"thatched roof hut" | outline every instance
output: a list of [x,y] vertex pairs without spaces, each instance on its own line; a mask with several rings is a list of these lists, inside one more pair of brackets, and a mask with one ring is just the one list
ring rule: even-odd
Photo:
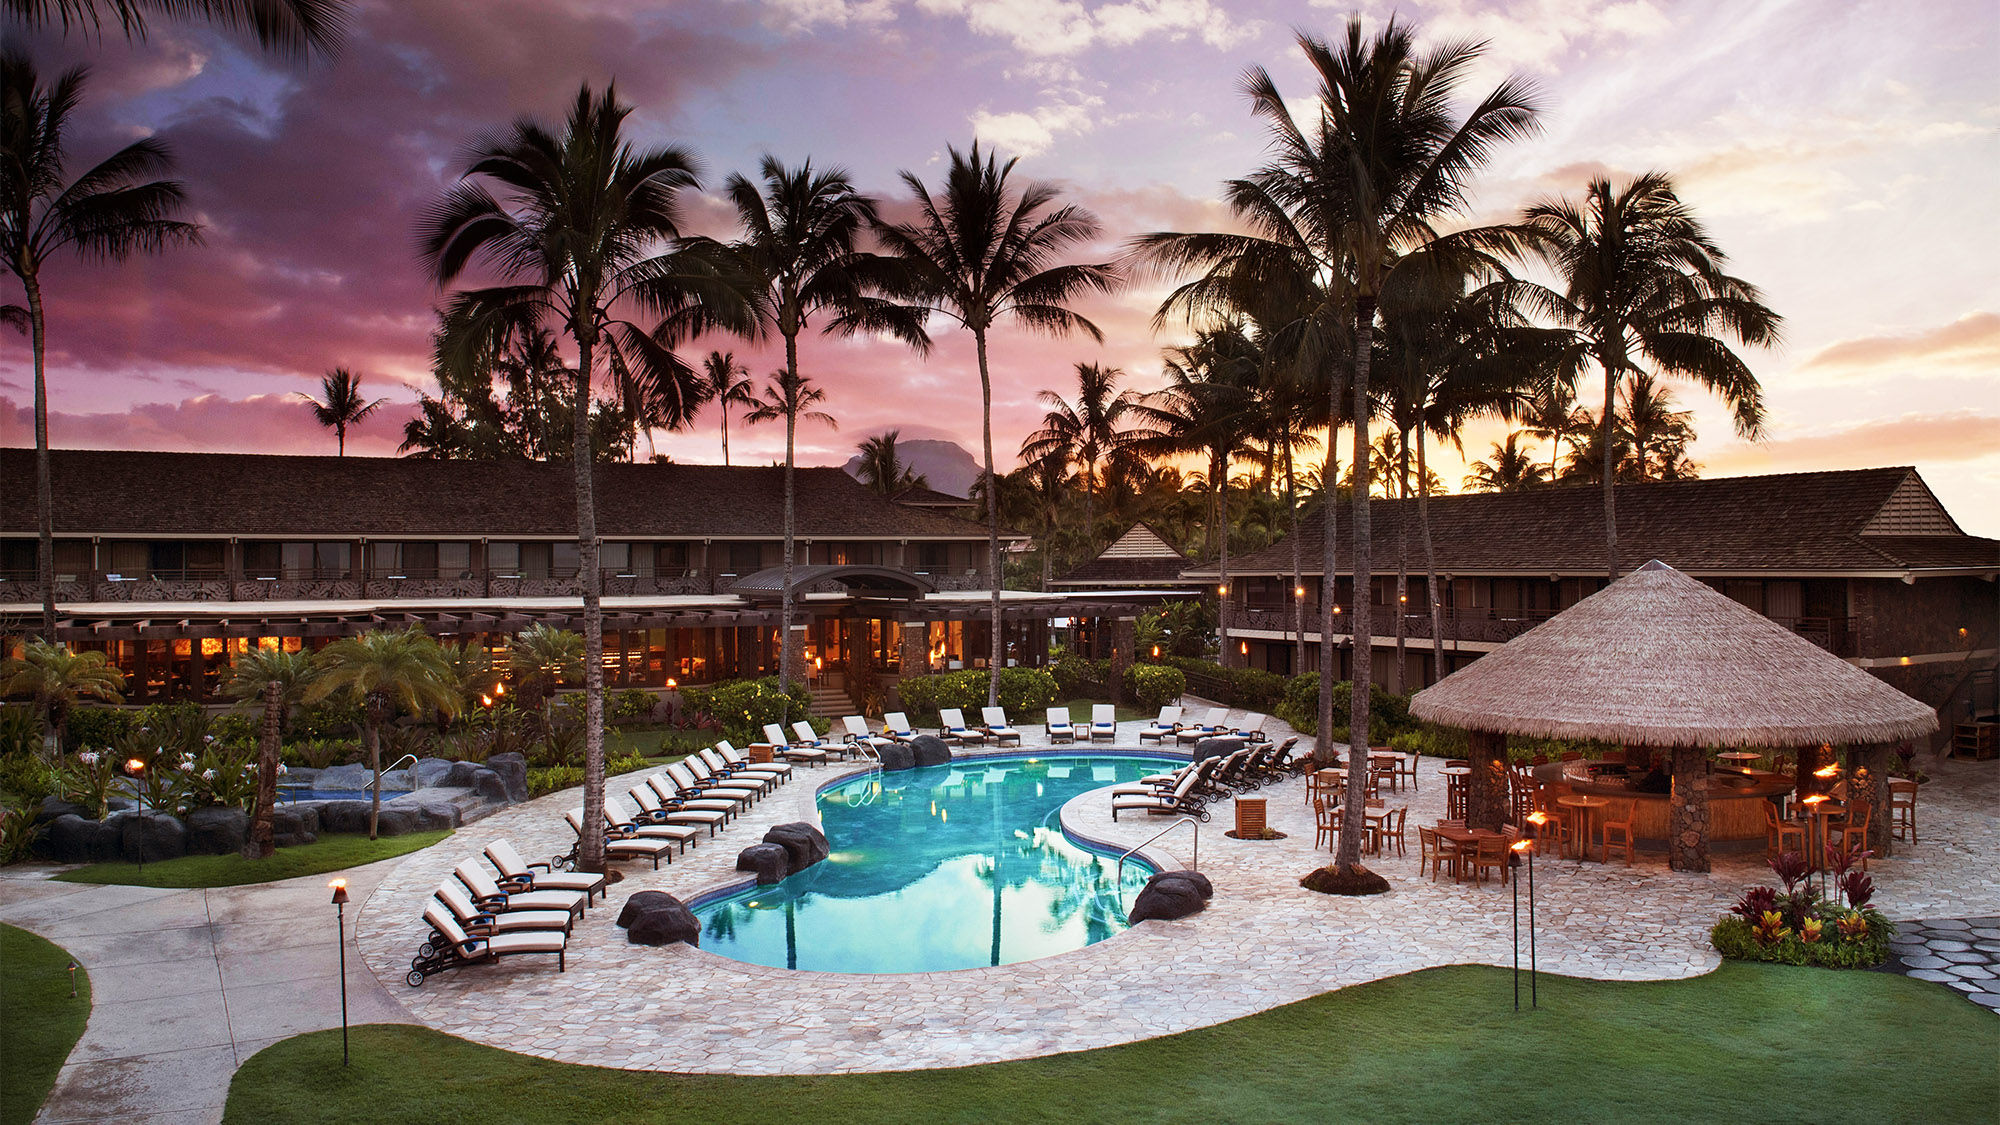
[[1542,737],[1596,739],[1638,746],[1785,747],[1889,742],[1926,735],[1938,729],[1933,709],[1776,623],[1664,564],[1655,560],[1413,697],[1410,713],[1428,721],[1471,730]]

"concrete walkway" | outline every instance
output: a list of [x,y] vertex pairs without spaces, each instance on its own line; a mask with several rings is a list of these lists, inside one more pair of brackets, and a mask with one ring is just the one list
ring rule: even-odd
[[[211,890],[183,890],[75,884],[49,880],[56,868],[20,866],[0,870],[0,921],[29,930],[65,948],[89,971],[95,1001],[88,1023],[37,1120],[44,1123],[112,1120],[140,1125],[185,1125],[220,1122],[232,1074],[252,1054],[277,1040],[341,1023],[335,913],[326,884],[340,874],[348,878],[353,903],[347,909],[350,939],[357,908],[398,862],[390,860],[345,872]],[[347,962],[351,1023],[409,1022],[409,1017],[349,947]]]

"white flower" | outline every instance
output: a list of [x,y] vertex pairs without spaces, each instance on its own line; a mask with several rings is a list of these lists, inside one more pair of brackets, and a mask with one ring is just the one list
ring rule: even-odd
[[287,774],[289,771],[287,765],[280,763],[277,767],[276,771],[277,775],[281,776]]
[[216,780],[217,774],[215,770],[211,768],[202,771],[201,775],[203,779],[212,782]]
[[211,743],[215,741],[215,736],[211,735],[204,735],[204,741]]
[[77,760],[82,764],[86,766],[93,766],[99,761],[99,755],[93,751],[86,750],[78,753]]

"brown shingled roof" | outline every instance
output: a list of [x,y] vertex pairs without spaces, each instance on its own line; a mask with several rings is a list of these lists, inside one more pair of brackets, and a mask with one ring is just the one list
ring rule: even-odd
[[[149,536],[573,536],[573,472],[568,464],[64,449],[52,451],[56,533]],[[598,530],[603,537],[770,538],[782,530],[782,468],[620,463],[597,467]],[[984,539],[983,525],[924,509],[900,505],[875,494],[838,468],[798,468],[796,472],[796,532],[802,538]],[[0,532],[23,533],[35,530],[33,451],[0,448]]]
[[[1650,558],[1693,573],[1848,573],[1930,568],[2000,568],[2000,541],[1957,533],[1947,514],[1936,526],[1953,528],[1954,534],[1878,535],[1862,533],[1893,498],[1906,503],[1922,479],[1908,466],[1618,485],[1616,500],[1621,561],[1628,567]],[[1431,527],[1438,568],[1445,573],[1594,574],[1605,567],[1601,490],[1594,486],[1565,486],[1504,493],[1468,493],[1431,498]],[[1403,521],[1407,519],[1411,566],[1422,565],[1416,501],[1376,500],[1370,505],[1376,570],[1392,567]],[[1282,542],[1232,561],[1232,574],[1282,574],[1290,572],[1291,546]],[[1301,519],[1305,559],[1318,560],[1324,527],[1323,509],[1315,509]],[[1339,517],[1339,557],[1346,568],[1349,528],[1344,510]],[[1212,564],[1191,570],[1191,574],[1213,574]]]

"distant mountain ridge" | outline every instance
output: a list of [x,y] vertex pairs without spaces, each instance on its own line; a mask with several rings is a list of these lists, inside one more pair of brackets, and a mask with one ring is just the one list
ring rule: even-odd
[[[975,457],[955,442],[935,439],[898,440],[896,448],[899,460],[924,476],[932,489],[954,496],[966,497],[981,474],[981,465]],[[844,466],[845,471],[858,479],[861,457],[857,454],[849,459]]]

